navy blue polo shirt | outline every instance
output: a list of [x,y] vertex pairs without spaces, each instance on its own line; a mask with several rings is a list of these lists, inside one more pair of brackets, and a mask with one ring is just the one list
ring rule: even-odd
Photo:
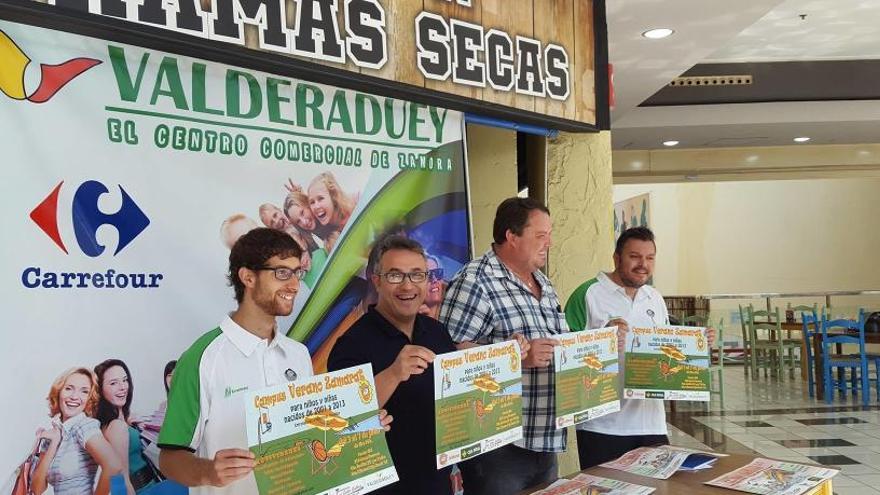
[[[384,407],[394,418],[386,438],[400,481],[375,492],[384,495],[450,495],[452,491],[450,477],[451,467],[436,470],[433,365],[429,366],[422,374],[410,376],[408,380],[400,383]],[[429,349],[437,354],[455,351],[456,347],[443,325],[430,317],[419,314],[415,322],[412,341],[379,313],[374,306],[370,306],[368,312],[352,325],[348,331],[337,340],[328,358],[328,370],[333,371],[371,362],[374,374],[378,374],[391,365],[405,345],[418,345]]]

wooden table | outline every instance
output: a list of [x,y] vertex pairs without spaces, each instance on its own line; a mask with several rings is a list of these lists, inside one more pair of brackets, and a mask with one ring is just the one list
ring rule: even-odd
[[[599,467],[595,467],[582,471],[587,474],[624,481],[632,483],[657,488],[653,495],[703,495],[707,494],[728,495],[742,493],[703,484],[703,482],[711,480],[733,470],[748,464],[757,457],[745,455],[732,454],[726,457],[720,457],[715,463],[714,468],[695,472],[678,472],[666,480],[655,479],[632,474],[622,471]],[[828,481],[810,494],[832,495],[831,481]],[[523,491],[520,495],[530,494],[550,484],[546,484]],[[574,478],[574,473],[566,478]]]
[[[816,398],[820,400],[824,400],[824,372],[823,367],[824,363],[823,354],[823,337],[821,333],[813,333],[813,367]],[[880,333],[872,332],[865,332],[865,338],[866,344],[880,344]],[[848,335],[856,337],[859,335],[854,332],[845,332],[838,330],[828,332],[830,336]],[[842,354],[842,347],[839,343],[836,347],[836,354]]]

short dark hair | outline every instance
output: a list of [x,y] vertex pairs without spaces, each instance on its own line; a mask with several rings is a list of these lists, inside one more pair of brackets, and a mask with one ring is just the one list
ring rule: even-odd
[[122,408],[123,416],[127,421],[130,415],[130,410],[134,392],[133,380],[129,369],[125,363],[118,359],[108,359],[95,366],[94,371],[97,379],[98,401],[95,413],[95,418],[99,421],[102,428],[106,426],[115,419],[119,419],[119,412],[116,406],[110,403],[103,395],[104,374],[111,368],[117,366],[121,367],[126,373],[128,380],[128,390],[125,403]]
[[423,246],[418,242],[409,238],[399,235],[390,235],[379,240],[373,247],[370,257],[372,261],[372,269],[373,273],[379,273],[381,270],[381,259],[388,251],[395,250],[406,250],[418,254],[427,259]]
[[177,363],[177,360],[172,360],[165,364],[163,378],[162,380],[166,390],[166,393],[169,392],[169,387],[166,379],[168,375],[172,373],[176,367]]
[[626,229],[619,237],[616,242],[614,254],[619,255],[621,254],[627,241],[634,239],[644,241],[649,241],[655,244],[656,248],[655,238],[653,232],[648,227],[640,226]]
[[241,304],[244,294],[244,284],[241,280],[238,273],[241,267],[253,270],[263,267],[270,258],[277,256],[283,259],[302,256],[302,249],[299,245],[289,234],[269,228],[256,228],[241,236],[232,247],[229,257],[229,272],[227,276],[230,285],[234,288],[236,300]]
[[493,239],[496,244],[503,244],[506,240],[506,233],[508,229],[517,236],[521,235],[528,222],[529,217],[532,211],[541,211],[550,216],[550,210],[537,200],[530,198],[525,198],[513,197],[504,200],[497,208],[493,226]]

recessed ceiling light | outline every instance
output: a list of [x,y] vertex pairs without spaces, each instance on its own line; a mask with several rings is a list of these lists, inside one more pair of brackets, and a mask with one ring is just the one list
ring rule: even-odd
[[801,137],[797,137],[793,139],[794,141],[795,142],[802,143],[810,141],[811,138],[809,137],[803,136]]
[[673,34],[674,30],[667,28],[656,28],[643,32],[641,36],[651,39],[660,39],[665,38]]
[[679,141],[675,140],[667,140],[662,143],[664,146],[671,147],[675,146],[679,144]]

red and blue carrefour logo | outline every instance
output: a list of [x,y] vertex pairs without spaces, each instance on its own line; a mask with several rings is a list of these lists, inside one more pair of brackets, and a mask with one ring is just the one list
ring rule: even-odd
[[[118,233],[118,243],[113,255],[117,255],[145,230],[150,223],[149,219],[126,191],[119,185],[122,201],[120,208],[117,212],[110,214],[102,212],[98,206],[100,196],[109,192],[108,188],[100,182],[92,180],[80,184],[74,194],[70,210],[73,229],[78,246],[83,253],[91,257],[101,256],[106,247],[98,242],[96,235],[99,228],[106,225],[114,227]],[[65,253],[69,254],[68,248],[60,234],[58,212],[58,198],[64,183],[62,180],[44,200],[31,211],[30,217],[51,240]]]

